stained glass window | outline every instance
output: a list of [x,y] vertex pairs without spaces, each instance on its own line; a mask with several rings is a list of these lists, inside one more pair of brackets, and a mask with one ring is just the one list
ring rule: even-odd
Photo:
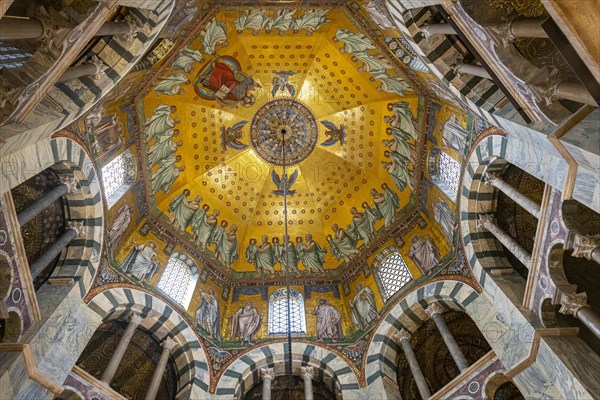
[[135,160],[130,150],[127,150],[116,157],[107,164],[101,168],[102,179],[109,208],[116,203],[123,194],[128,190],[135,178],[136,173]]
[[453,199],[457,196],[459,182],[460,172],[460,167],[459,163],[452,158],[447,154],[445,152],[441,152],[439,157],[438,176],[446,186],[451,194]]
[[[287,299],[288,301],[287,288],[282,288],[272,293],[269,302],[269,311],[268,328],[269,334],[283,334],[288,333],[288,322],[287,318],[288,312]],[[296,290],[290,289],[289,302],[291,333],[306,333],[306,320],[304,306],[304,300],[302,294]]]
[[377,275],[380,283],[382,296],[385,302],[411,280],[412,276],[408,268],[401,255],[396,251],[395,251],[384,259],[376,270]]
[[159,280],[157,287],[175,301],[187,309],[191,300],[192,296],[198,277],[198,269],[194,261],[190,257],[183,253],[173,253],[169,259],[167,264]]

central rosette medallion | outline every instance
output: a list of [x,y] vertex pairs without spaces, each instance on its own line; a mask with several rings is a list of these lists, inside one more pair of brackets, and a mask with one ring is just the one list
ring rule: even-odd
[[311,111],[303,104],[292,99],[276,99],[267,103],[257,111],[252,121],[250,129],[251,141],[255,151],[264,160],[272,164],[280,166],[284,164],[284,152],[285,154],[285,164],[289,166],[298,163],[307,158],[316,146],[318,139],[318,125]]

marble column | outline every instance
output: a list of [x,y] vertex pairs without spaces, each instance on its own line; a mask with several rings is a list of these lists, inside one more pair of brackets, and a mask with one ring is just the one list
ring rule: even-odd
[[497,239],[514,255],[521,261],[525,267],[529,268],[531,260],[531,254],[526,250],[509,235],[496,225],[494,216],[490,214],[480,214],[477,223],[478,229],[487,229]]
[[460,76],[466,74],[475,76],[490,80],[492,80],[492,77],[487,71],[484,67],[477,65],[465,63],[461,63],[459,62],[453,66],[453,69],[456,74]]
[[[47,34],[48,27],[44,27],[44,21],[37,18],[25,18],[6,16],[2,18],[0,30],[0,40],[40,39]],[[102,25],[98,31],[94,33],[94,36],[123,35],[128,35],[133,31],[132,24],[128,21],[122,22],[107,22]]]
[[69,67],[57,81],[58,82],[65,82],[74,79],[86,76],[91,76],[95,79],[99,79],[101,73],[107,69],[107,65],[95,55],[88,62],[80,65]]
[[78,189],[77,185],[79,181],[76,177],[60,177],[61,184],[56,187],[49,192],[44,194],[41,198],[37,200],[31,205],[17,215],[18,222],[22,226],[38,215],[42,212],[58,199],[67,193],[73,193]]
[[532,200],[502,179],[499,173],[487,172],[485,175],[485,182],[490,185],[498,189],[518,204],[524,209],[535,217],[539,219],[541,205]]
[[579,103],[591,105],[595,107],[600,106],[586,88],[586,86],[578,82],[565,82],[561,81],[558,71],[556,69],[552,69],[542,83],[536,84],[531,84],[530,88],[540,103],[547,105],[551,104],[558,99],[565,99],[574,101]]
[[544,38],[548,38],[548,35],[543,28],[542,25],[546,18],[517,18],[510,21],[504,22],[497,24],[493,24],[485,26],[486,30],[489,32],[496,43],[505,47],[510,45],[519,37]]
[[145,397],[145,400],[155,400],[161,381],[162,381],[169,356],[175,344],[172,338],[168,337],[162,342],[163,349],[160,358],[150,382],[148,390]]
[[572,256],[586,259],[600,264],[600,235],[583,235],[578,233],[574,235],[573,245],[573,249]]
[[443,307],[436,303],[427,306],[429,307],[425,311],[433,320],[455,363],[461,372],[468,368],[469,364],[454,337],[445,322],[441,314],[444,312]]
[[101,381],[106,382],[109,386],[120,364],[126,350],[137,328],[143,319],[139,314],[133,313],[130,318],[128,325],[115,350],[109,362],[102,375]]
[[578,319],[587,327],[600,339],[600,317],[591,309],[587,303],[587,296],[585,292],[581,293],[566,293],[562,292],[560,298],[560,303],[561,307],[559,312],[563,314],[570,315]]
[[304,388],[305,400],[313,400],[314,398],[313,393],[313,389],[312,380],[314,376],[314,367],[310,366],[301,367],[301,375],[304,381]]
[[271,390],[272,382],[274,378],[274,368],[260,368],[260,372],[263,379],[262,394],[262,400],[271,400]]
[[37,259],[29,265],[30,272],[33,279],[37,278],[42,272],[71,242],[74,239],[78,236],[83,236],[84,229],[82,221],[69,221],[67,224],[67,230]]
[[428,399],[431,395],[431,393],[413,350],[409,341],[411,336],[406,330],[402,329],[394,334],[394,338],[399,342],[407,359],[411,371],[422,399]]
[[433,35],[457,35],[456,31],[452,25],[445,23],[440,23],[438,24],[430,24],[421,26],[419,29],[423,36],[427,38]]

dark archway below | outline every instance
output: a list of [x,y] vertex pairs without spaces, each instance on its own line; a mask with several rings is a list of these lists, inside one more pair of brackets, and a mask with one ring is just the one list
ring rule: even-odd
[[[304,386],[303,379],[298,376],[292,376],[290,382],[287,376],[277,376],[272,383],[272,400],[304,400]],[[321,382],[313,380],[313,391],[315,400],[332,400],[337,399],[333,392]],[[242,399],[244,400],[262,400],[262,382],[249,390]]]

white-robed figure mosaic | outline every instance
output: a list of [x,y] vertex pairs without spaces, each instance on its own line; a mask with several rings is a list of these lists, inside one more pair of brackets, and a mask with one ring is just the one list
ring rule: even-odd
[[121,266],[121,268],[124,272],[132,275],[141,281],[145,280],[149,282],[160,267],[156,250],[156,244],[150,240],[147,245],[135,243],[134,242],[133,247]]
[[252,302],[247,302],[244,306],[236,311],[231,318],[232,318],[232,324],[231,341],[233,341],[237,338],[243,343],[253,344],[254,336],[260,329],[262,322],[262,315],[257,310]]
[[145,125],[146,129],[146,141],[148,142],[159,135],[161,135],[174,128],[175,125],[180,122],[179,119],[170,117],[172,113],[176,112],[176,107],[164,104],[160,104],[154,110],[149,120],[147,120]]
[[327,299],[320,299],[316,309],[310,313],[316,316],[316,325],[317,335],[320,340],[326,339],[337,340],[343,338],[341,319],[342,320],[341,315],[337,309],[329,304]]
[[356,325],[360,327],[360,329],[364,329],[368,326],[370,322],[378,318],[378,314],[373,291],[368,287],[364,286],[361,282],[356,287],[356,294],[350,303],[352,322]]
[[197,325],[206,331],[209,336],[221,342],[220,327],[220,307],[213,289],[209,289],[208,292],[200,291],[200,296],[202,303],[196,312],[196,321]]

